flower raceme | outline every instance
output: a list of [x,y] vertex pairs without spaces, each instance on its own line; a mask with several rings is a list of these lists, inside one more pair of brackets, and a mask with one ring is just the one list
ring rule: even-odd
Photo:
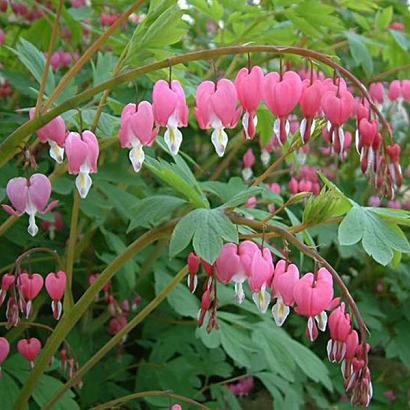
[[151,146],[157,136],[157,132],[154,128],[154,115],[152,106],[148,101],[143,101],[138,104],[139,105],[131,103],[125,106],[121,115],[121,125],[119,133],[120,144],[122,148],[130,148],[129,157],[135,172],[139,172],[142,166],[145,156],[143,149],[144,146]]
[[227,128],[235,128],[239,120],[242,110],[237,107],[238,97],[235,86],[229,79],[221,79],[216,84],[211,81],[205,81],[200,84],[197,89],[195,98],[196,102],[195,113],[200,129],[213,129],[211,140],[219,157],[223,157],[228,141],[228,137],[224,129]]
[[92,184],[91,178],[88,174],[97,172],[97,164],[99,153],[99,146],[97,138],[93,132],[86,130],[80,133],[76,132],[70,132],[67,137],[65,144],[65,146],[68,162],[68,172],[71,174],[77,175],[76,182],[76,186],[81,198],[85,199]]
[[10,214],[18,217],[25,213],[29,214],[29,221],[28,232],[33,236],[37,235],[38,229],[35,220],[36,213],[46,214],[56,207],[59,201],[53,201],[47,205],[51,194],[51,184],[48,178],[42,174],[34,174],[28,179],[21,177],[17,177],[10,180],[9,181],[6,188],[6,192],[12,206],[2,204],[3,209]]
[[164,134],[164,140],[173,155],[177,155],[183,138],[179,127],[186,127],[188,124],[188,108],[185,97],[185,93],[179,81],[173,80],[169,83],[163,80],[159,80],[154,85],[152,98],[154,103],[152,104],[155,123],[158,127],[166,127],[166,130]]
[[[41,143],[48,143],[50,147],[49,153],[51,158],[55,160],[58,163],[62,163],[64,158],[64,147],[65,141],[67,134],[65,123],[61,116],[58,116],[43,127],[37,130],[37,135]],[[29,114],[30,120],[36,116],[34,107],[30,109]]]

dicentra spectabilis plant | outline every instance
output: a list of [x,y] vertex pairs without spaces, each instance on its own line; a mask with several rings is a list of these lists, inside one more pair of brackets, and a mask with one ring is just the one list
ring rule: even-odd
[[[16,408],[120,407],[139,398],[147,401],[140,406],[180,409],[185,407],[240,408],[240,397],[247,395],[254,408],[264,387],[272,393],[274,409],[289,405],[331,407],[349,397],[354,405],[368,407],[373,394],[371,369],[380,390],[386,382],[385,399],[396,400],[396,394],[377,362],[403,359],[408,321],[397,306],[406,307],[408,290],[403,282],[410,246],[401,227],[408,226],[408,190],[410,171],[403,174],[400,161],[408,165],[406,139],[410,86],[405,67],[390,67],[388,61],[407,62],[406,25],[395,20],[398,7],[373,5],[365,13],[346,2],[346,13],[339,13],[330,2],[275,2],[275,16],[268,5],[189,2],[185,4],[131,2],[124,11],[111,1],[98,6],[86,0],[53,2],[0,2],[1,25],[8,21],[17,27],[0,28],[0,55],[5,56],[0,78],[1,118],[5,130],[0,132],[1,201],[6,213],[0,214],[1,262],[0,312],[10,333],[0,337],[0,364],[6,377],[0,380],[0,393]],[[327,355],[330,362],[342,368],[340,380],[330,380],[328,371],[315,354]],[[303,44],[307,48],[258,45],[286,38],[299,23],[292,44]],[[374,335],[370,351],[368,331],[359,309],[363,307]],[[26,212],[29,218],[28,236],[17,219]],[[52,193],[61,202],[58,211],[48,215],[58,201],[49,202]],[[397,311],[387,327],[385,308]],[[22,120],[21,107],[31,107],[26,124]],[[290,337],[304,333],[307,339],[303,345]],[[86,377],[91,369],[110,378]],[[20,42],[16,28],[28,31]],[[393,278],[388,274],[398,266],[401,274]],[[381,48],[384,59],[372,64]],[[169,70],[169,81],[162,79],[162,70]],[[194,380],[192,384],[180,383],[180,378]],[[249,45],[218,47],[236,42]],[[80,111],[80,125],[72,117]],[[210,46],[205,50],[196,50],[199,44]],[[35,217],[42,218],[40,233]],[[380,311],[376,298],[384,300]],[[111,350],[111,360],[102,361]]]

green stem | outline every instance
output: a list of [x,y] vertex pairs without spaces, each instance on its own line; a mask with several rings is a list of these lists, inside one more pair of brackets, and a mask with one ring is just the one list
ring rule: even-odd
[[44,410],[48,410],[52,409],[54,405],[62,396],[66,391],[80,381],[88,371],[92,369],[107,353],[121,342],[125,336],[147,317],[150,313],[158,307],[162,302],[173,290],[184,277],[187,272],[187,267],[183,267],[177,274],[168,284],[151,302],[108,342],[76,372],[74,376],[69,379],[66,384],[59,389],[48,403],[45,405]]
[[99,410],[117,408],[118,405],[140,398],[151,397],[166,397],[185,402],[196,406],[201,409],[208,410],[210,408],[192,399],[176,394],[166,391],[146,391],[142,392],[135,393],[125,396],[119,398],[102,404],[92,408],[91,410]]
[[73,269],[75,253],[75,247],[77,240],[77,236],[78,221],[80,205],[80,197],[78,192],[75,188],[74,190],[72,212],[71,218],[70,229],[70,234],[67,247],[66,266],[67,285],[64,300],[64,311],[68,313],[73,306],[74,302],[72,291],[73,273]]
[[0,237],[5,234],[8,230],[18,219],[18,217],[14,216],[10,216],[4,223],[0,225]]
[[169,223],[151,230],[142,235],[125,249],[123,253],[116,257],[104,270],[98,277],[94,284],[87,290],[68,313],[65,313],[44,347],[37,360],[36,365],[30,374],[20,392],[14,406],[15,410],[23,410],[37,384],[48,365],[50,360],[71,330],[80,319],[84,313],[104,286],[118,270],[122,268],[134,255],[155,241],[169,234],[172,229],[175,225],[177,221],[170,221]]
[[52,31],[51,37],[48,50],[45,64],[41,79],[35,110],[36,116],[41,111],[42,101],[47,82],[49,72],[50,68],[50,63],[55,44],[56,39],[59,27],[59,22],[63,5],[64,5],[64,0],[60,0],[58,7],[57,12],[53,26]]
[[191,52],[172,57],[131,70],[85,91],[67,100],[57,107],[25,123],[18,128],[7,138],[3,142],[0,146],[1,157],[0,162],[0,167],[4,166],[20,149],[21,144],[25,142],[31,134],[39,128],[47,123],[57,116],[73,108],[78,107],[80,103],[86,101],[104,90],[111,89],[115,86],[132,80],[144,74],[171,66],[198,60],[209,59],[219,56],[233,54],[240,54],[262,52],[280,54],[291,54],[313,59],[326,65],[334,69],[344,76],[354,85],[358,88],[363,97],[367,99],[371,108],[377,115],[392,139],[391,131],[386,119],[372,100],[365,86],[352,74],[347,70],[333,61],[331,57],[318,52],[296,47],[291,47],[260,45],[253,45],[251,46],[234,46]]
[[139,0],[132,5],[107,29],[84,53],[71,68],[62,78],[45,105],[45,111],[51,107],[58,97],[64,90],[72,79],[91,58],[111,36],[115,31],[118,28],[127,22],[129,16],[143,4],[145,0]]

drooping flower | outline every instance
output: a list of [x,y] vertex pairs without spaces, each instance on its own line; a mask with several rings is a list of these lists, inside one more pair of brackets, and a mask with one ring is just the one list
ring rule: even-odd
[[0,337],[0,378],[1,376],[1,367],[4,362],[7,358],[9,354],[10,350],[10,346],[8,341],[6,338],[2,337]]
[[410,80],[403,80],[401,90],[403,99],[408,102],[409,100],[410,102]]
[[153,109],[150,103],[146,101],[142,101],[138,105],[131,103],[126,105],[123,110],[121,116],[121,125],[119,133],[120,144],[122,148],[130,148],[129,157],[135,172],[139,172],[142,166],[145,156],[143,149],[144,146],[151,146],[157,136],[157,132],[154,128],[154,116]]
[[7,195],[13,207],[3,204],[2,206],[10,215],[19,216],[26,212],[29,216],[29,222],[28,231],[33,237],[38,233],[38,228],[35,222],[35,214],[40,213],[45,214],[51,211],[58,203],[58,201],[53,201],[47,206],[51,193],[51,184],[48,178],[42,174],[34,174],[28,179],[21,177],[14,178],[9,181],[6,188]]
[[370,121],[366,118],[362,118],[360,121],[358,130],[357,134],[358,142],[357,142],[360,155],[361,169],[363,173],[366,173],[370,166],[374,164],[375,158],[375,153],[373,150],[373,145],[378,131],[379,125],[377,120]]
[[[51,158],[52,158],[58,163],[62,163],[64,156],[64,148],[65,140],[67,135],[66,128],[64,120],[61,116],[57,116],[44,126],[36,131],[40,142],[44,143],[48,143],[50,147],[49,153]],[[35,117],[35,109],[34,107],[30,109],[29,114],[30,120]]]
[[156,125],[167,128],[164,135],[164,139],[169,149],[173,155],[177,155],[182,141],[182,134],[178,127],[186,127],[188,123],[188,107],[186,103],[185,94],[183,88],[178,80],[172,80],[170,84],[164,80],[160,80],[155,83],[153,90],[153,104],[152,106]]
[[328,324],[331,339],[328,341],[327,348],[328,357],[331,362],[340,362],[344,359],[346,352],[346,340],[352,329],[351,319],[349,314],[345,312],[345,304],[341,302],[340,306],[333,310],[329,317]]
[[401,186],[403,181],[403,177],[400,162],[400,154],[401,150],[400,145],[396,143],[387,147],[387,154],[390,158],[389,169],[389,174],[392,180],[393,184],[399,187]]
[[318,331],[315,323],[315,319],[319,324],[319,328],[323,331],[326,326],[326,315],[325,311],[331,304],[333,297],[333,280],[330,272],[325,268],[320,268],[316,275],[308,273],[301,277],[295,285],[293,294],[296,304],[295,311],[299,314],[308,317],[307,331],[307,335],[310,340],[313,341],[318,337]]
[[188,257],[188,258],[187,262],[189,275],[188,276],[188,286],[192,294],[193,293],[194,293],[196,289],[198,281],[197,273],[198,273],[200,265],[200,257],[198,256],[193,252],[191,252]]
[[264,79],[264,75],[262,70],[259,66],[255,66],[250,70],[247,68],[242,68],[238,73],[235,80],[235,85],[238,95],[239,101],[241,102],[244,112],[242,123],[246,139],[252,139],[255,137],[257,121],[256,112],[262,99],[262,91]]
[[97,172],[97,164],[99,153],[99,146],[97,138],[93,132],[87,130],[80,133],[74,132],[70,132],[67,137],[65,144],[65,146],[68,162],[68,172],[71,174],[77,175],[76,182],[76,186],[81,198],[85,199],[92,184],[91,176],[88,174]]
[[272,296],[278,298],[272,308],[272,315],[277,326],[282,326],[290,312],[290,308],[295,302],[293,294],[295,285],[299,279],[299,271],[296,265],[292,264],[286,267],[286,261],[280,260],[276,265],[274,272],[272,283]]
[[344,148],[344,134],[342,126],[349,118],[352,115],[354,106],[354,99],[352,95],[349,91],[343,91],[341,88],[335,91],[328,91],[323,95],[321,103],[323,111],[329,121],[328,128],[330,139],[335,152],[339,154],[343,152]]
[[41,348],[41,342],[36,338],[30,338],[28,339],[21,339],[17,344],[17,349],[20,354],[28,361],[30,362],[32,368],[33,366],[34,368],[34,361],[40,352]]
[[62,309],[62,305],[61,301],[64,295],[66,287],[66,275],[64,271],[59,271],[55,273],[53,271],[47,275],[45,281],[45,285],[47,292],[52,300],[51,306],[54,318],[57,320],[61,317]]
[[44,220],[41,225],[43,229],[49,232],[50,239],[53,240],[55,237],[55,233],[62,230],[64,227],[64,220],[61,213],[57,211],[53,213],[53,219],[52,221],[48,221]]
[[14,275],[9,273],[5,273],[2,277],[1,281],[0,298],[0,308],[2,304],[3,304],[7,294],[7,292],[10,287],[15,281],[15,277]]
[[271,285],[274,268],[272,260],[272,254],[268,248],[264,248],[261,250],[259,249],[253,253],[249,269],[248,281],[252,294],[253,300],[261,313],[265,313],[269,305],[271,298],[271,294],[266,289]]
[[314,118],[320,110],[321,106],[322,90],[322,83],[319,81],[315,81],[312,83],[306,79],[303,83],[303,89],[302,94],[300,100],[300,104],[301,108],[304,118],[300,125],[300,132],[303,143],[307,143],[315,128],[315,120]]
[[225,149],[228,142],[228,137],[224,129],[227,128],[235,128],[239,120],[241,113],[241,109],[237,107],[238,96],[234,85],[230,80],[224,79],[220,79],[216,85],[211,81],[205,81],[201,83],[197,89],[196,96],[196,103],[195,114],[199,125],[201,129],[213,129],[211,140],[219,157],[224,155]]
[[375,83],[373,83],[370,85],[369,92],[370,96],[379,104],[383,104],[384,100],[384,88],[383,83],[379,82]]
[[21,303],[21,309],[26,318],[30,318],[32,311],[32,302],[42,289],[44,282],[43,277],[39,274],[35,273],[31,275],[25,272],[24,272],[19,275],[17,280],[17,284],[20,294],[22,298]]
[[401,97],[401,84],[400,80],[393,80],[390,84],[389,86],[388,97],[390,101],[395,101],[400,99]]
[[290,127],[289,123],[287,119],[300,100],[303,88],[302,82],[298,74],[292,71],[287,71],[282,77],[278,72],[273,72],[266,75],[264,79],[263,90],[263,98],[270,111],[279,118],[275,120],[273,131],[282,145],[286,142]]
[[344,358],[342,364],[342,370],[343,376],[345,380],[349,380],[351,378],[353,370],[352,365],[352,360],[354,359],[359,346],[359,338],[358,334],[356,330],[351,330],[351,331],[346,338],[345,343],[345,353]]
[[252,168],[254,166],[255,162],[255,157],[251,148],[249,148],[243,157],[243,164],[244,168],[242,170],[242,175],[245,181],[249,181],[252,177],[253,173]]

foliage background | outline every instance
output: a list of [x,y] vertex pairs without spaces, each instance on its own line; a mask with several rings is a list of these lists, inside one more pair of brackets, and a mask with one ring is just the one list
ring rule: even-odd
[[[191,295],[184,284],[180,284],[161,306],[130,334],[121,351],[113,352],[85,376],[83,388],[70,391],[62,400],[59,409],[85,408],[135,391],[168,390],[205,402],[211,408],[269,408],[282,409],[315,408],[351,408],[343,399],[342,378],[338,366],[329,364],[325,356],[326,335],[311,346],[304,338],[304,321],[293,314],[284,329],[277,329],[268,315],[260,316],[249,300],[239,307],[232,304],[232,289],[220,286],[219,329],[207,335],[204,329],[197,329],[195,320],[199,306],[198,296]],[[410,72],[409,42],[410,15],[405,1],[342,0],[338,1],[305,0],[301,1],[280,0],[264,1],[256,5],[237,0],[192,0],[178,5],[173,0],[155,1],[143,5],[138,14],[146,13],[146,20],[136,26],[129,23],[113,36],[104,47],[70,84],[58,99],[58,104],[86,88],[112,78],[116,63],[126,47],[124,70],[188,51],[230,45],[257,44],[294,45],[320,51],[333,56],[366,84],[376,80],[408,79]],[[91,192],[81,206],[74,272],[76,300],[85,290],[89,274],[98,272],[148,228],[183,213],[190,200],[177,189],[182,164],[173,168],[170,183],[159,174],[167,171],[165,163],[149,162],[140,175],[133,174],[125,153],[116,142],[121,109],[128,102],[151,98],[152,82],[168,76],[168,70],[154,72],[112,90],[97,129],[97,135],[106,148],[102,152]],[[410,381],[410,270],[407,256],[399,253],[408,251],[408,241],[386,244],[385,218],[380,233],[369,221],[368,240],[363,236],[363,247],[351,240],[352,236],[362,237],[353,231],[356,225],[345,218],[345,231],[336,224],[321,224],[309,230],[303,239],[314,240],[321,254],[342,274],[359,305],[371,333],[369,341],[372,346],[370,358],[375,394],[372,409],[408,407]],[[50,14],[29,25],[1,14],[0,25],[7,33],[6,46],[0,47],[1,75],[11,83],[14,94],[0,102],[0,139],[4,138],[27,119],[25,108],[34,106],[54,16]],[[191,110],[190,127],[184,131],[182,150],[202,192],[215,208],[246,188],[239,179],[229,179],[240,175],[240,160],[247,147],[232,132],[230,146],[237,146],[237,152],[228,169],[223,170],[218,183],[208,182],[220,165],[206,136],[198,130]],[[120,299],[139,293],[145,306],[184,264],[188,249],[170,259],[167,240],[162,240],[138,254],[115,275],[112,286]],[[4,273],[23,250],[35,246],[48,246],[63,253],[69,233],[74,182],[71,176],[63,174],[54,181],[53,190],[66,226],[52,242],[44,230],[34,240],[27,235],[25,217],[14,224],[0,240],[0,271]],[[106,327],[109,317],[102,302],[94,304],[68,337],[81,364],[109,339]],[[345,163],[314,154],[308,156],[307,163],[327,169],[336,163],[336,185],[359,205],[365,205],[373,189],[358,171],[358,158],[353,152]],[[74,10],[67,1],[62,14],[62,22],[72,33],[71,39],[58,38],[57,49],[82,52],[86,47],[80,24],[90,19],[91,37],[95,38],[103,31],[99,19],[104,7],[102,2],[92,0],[92,6]],[[173,67],[172,76],[182,82],[191,108],[196,87],[202,80],[214,77],[211,61],[199,61]],[[15,355],[4,364],[5,377],[0,381],[0,392],[5,408],[9,408],[29,371],[27,364]],[[55,363],[37,387],[31,408],[42,407],[63,379]],[[224,387],[224,381],[247,373],[256,377],[256,387],[249,397],[238,399]],[[395,126],[395,136],[402,146],[403,169],[408,165],[408,119],[392,110],[389,115]],[[248,63],[245,55],[215,59],[218,75],[233,79],[238,69]],[[4,165],[0,174],[0,201],[5,200],[5,187],[9,178],[22,174],[22,155]],[[128,404],[129,408],[166,408],[171,403],[168,398],[153,398]],[[251,63],[261,65],[266,71],[278,68],[279,60],[271,55],[251,55]],[[265,142],[270,136],[272,119],[266,110],[260,110],[258,130]],[[49,174],[54,170],[43,148],[37,148],[38,171]],[[82,107],[85,124],[91,125],[101,94]],[[55,326],[44,300],[37,300],[37,320]],[[295,204],[282,222],[292,225],[303,219],[303,207]],[[43,257],[31,261],[33,269],[44,274],[54,269],[53,262]],[[78,127],[78,115],[72,110],[62,115],[71,129]],[[62,75],[61,71],[49,76],[45,94],[52,92]],[[388,219],[408,226],[408,214],[404,212],[389,214]],[[105,1],[104,5],[121,13],[129,1]],[[294,258],[305,271],[314,267],[311,262],[294,251]],[[171,157],[157,146],[149,153],[172,163]],[[298,68],[306,63],[299,58],[286,57],[285,62]],[[391,22],[402,22],[407,32],[389,29]],[[21,337],[21,330],[11,330],[11,340]],[[384,394],[391,389],[397,398],[392,402]],[[45,342],[46,333],[30,331]],[[289,177],[283,176],[277,179],[285,187]],[[259,163],[256,174],[264,171]],[[325,67],[319,67],[328,74],[333,74]],[[7,216],[1,213],[0,224]]]

